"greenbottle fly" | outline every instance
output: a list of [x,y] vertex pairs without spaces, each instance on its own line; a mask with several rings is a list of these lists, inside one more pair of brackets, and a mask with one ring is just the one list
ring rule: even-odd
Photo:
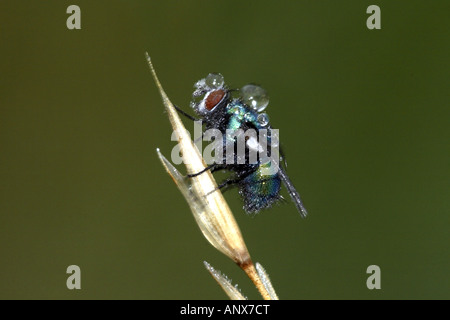
[[[275,130],[271,127],[267,114],[263,112],[270,101],[264,89],[257,85],[249,84],[238,90],[228,88],[222,75],[212,73],[195,83],[192,98],[191,105],[196,115],[200,117],[205,127],[205,132],[209,129],[218,129],[222,134],[222,141],[217,141],[223,149],[223,155],[227,155],[230,148],[235,151],[240,140],[245,142],[244,154],[233,153],[231,160],[224,157],[222,161],[216,161],[200,172],[188,176],[192,177],[201,174],[208,170],[212,171],[225,170],[231,173],[231,177],[227,179],[219,185],[220,189],[229,186],[237,186],[244,203],[244,210],[248,213],[256,213],[263,209],[269,208],[275,203],[283,199],[280,194],[282,182],[302,217],[306,217],[307,212],[298,193],[280,163],[286,164],[283,154],[279,152],[278,161],[271,162],[267,161],[268,157],[261,157],[261,150],[271,154],[279,144],[274,134]],[[251,129],[259,135],[240,137],[241,133]],[[198,120],[177,107],[176,108],[180,113],[194,121]],[[251,161],[250,156],[251,152],[256,152],[258,156]],[[268,170],[275,164],[276,170]]]

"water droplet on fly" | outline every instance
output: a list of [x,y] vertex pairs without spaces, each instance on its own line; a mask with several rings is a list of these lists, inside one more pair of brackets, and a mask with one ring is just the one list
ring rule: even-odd
[[224,83],[224,78],[221,74],[217,74],[211,73],[205,78],[205,84],[209,87],[213,89],[217,89],[222,87]]
[[266,113],[262,113],[258,115],[257,120],[259,124],[263,127],[267,126],[269,123],[269,118],[267,114]]
[[269,98],[266,92],[262,87],[253,84],[249,84],[242,87],[241,91],[241,95],[243,102],[255,110],[259,112],[263,111],[267,106],[269,102]]

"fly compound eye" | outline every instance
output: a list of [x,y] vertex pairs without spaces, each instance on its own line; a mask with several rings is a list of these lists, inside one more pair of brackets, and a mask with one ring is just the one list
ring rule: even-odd
[[205,79],[205,85],[210,88],[213,89],[218,89],[223,87],[224,83],[224,77],[220,74],[210,73]]
[[226,93],[224,90],[220,89],[218,90],[217,90],[209,92],[205,98],[205,108],[209,111],[210,111],[220,103],[224,97]]
[[269,102],[269,98],[265,90],[261,87],[257,85],[252,84],[248,84],[241,88],[240,93],[241,91],[241,97],[244,103],[249,106],[253,109],[259,112],[263,111],[267,106]]
[[218,105],[228,98],[229,95],[222,75],[217,73],[210,73],[204,78],[196,82],[194,86],[195,90],[192,95],[191,106],[197,114],[204,115],[214,109]]

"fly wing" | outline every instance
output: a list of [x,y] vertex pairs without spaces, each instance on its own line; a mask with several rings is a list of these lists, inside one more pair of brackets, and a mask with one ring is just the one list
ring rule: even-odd
[[300,214],[303,219],[307,216],[307,212],[303,204],[299,194],[291,182],[283,168],[282,169],[280,165],[278,173],[280,177],[287,189],[289,194],[290,195]]

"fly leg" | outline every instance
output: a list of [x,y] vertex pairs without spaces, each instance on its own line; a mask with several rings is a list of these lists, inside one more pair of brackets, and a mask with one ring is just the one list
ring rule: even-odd
[[177,111],[178,112],[189,119],[193,121],[198,121],[201,119],[198,119],[190,115],[177,106],[178,105],[173,105],[174,107]]
[[213,173],[217,171],[225,168],[225,166],[221,164],[211,164],[204,169],[199,172],[192,174],[188,174],[187,177],[192,178],[204,173],[209,170],[211,170],[211,173]]

